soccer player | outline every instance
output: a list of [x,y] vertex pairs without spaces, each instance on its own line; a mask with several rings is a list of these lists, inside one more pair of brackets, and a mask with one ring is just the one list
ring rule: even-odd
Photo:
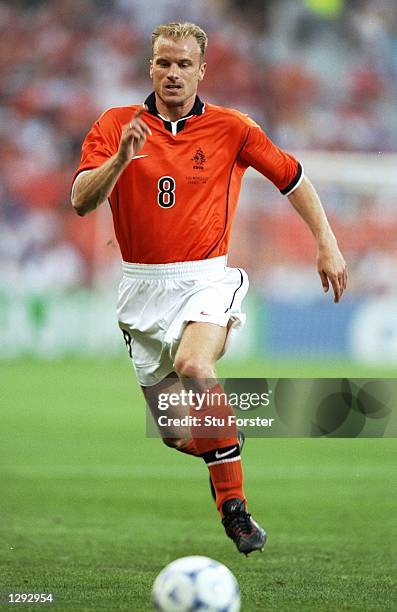
[[[140,384],[150,409],[157,416],[159,395],[182,390],[219,394],[223,390],[216,381],[215,363],[225,351],[229,335],[244,321],[240,306],[249,286],[245,271],[227,267],[228,245],[243,174],[250,165],[268,178],[288,199],[309,227],[317,244],[317,267],[325,291],[332,285],[335,302],[339,302],[346,287],[347,269],[317,194],[295,158],[276,146],[253,120],[238,111],[205,103],[197,95],[198,86],[206,71],[205,55],[207,36],[201,28],[191,23],[171,23],[158,26],[152,34],[152,54],[150,72],[154,90],[142,104],[109,109],[94,123],[83,144],[81,162],[73,179],[72,204],[78,215],[86,215],[108,199],[110,203],[116,235],[121,249],[123,276],[119,290],[118,314],[120,326]],[[170,434],[166,429],[161,431],[165,443],[179,451],[204,458],[209,470],[211,483],[225,530],[240,552],[246,553],[263,548],[267,535],[247,511],[240,456],[242,441],[234,425],[205,435],[198,424]],[[196,414],[225,416],[231,412],[226,403],[214,407],[208,399]]]

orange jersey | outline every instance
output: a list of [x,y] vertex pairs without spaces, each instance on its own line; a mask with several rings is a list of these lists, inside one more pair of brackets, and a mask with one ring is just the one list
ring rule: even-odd
[[[208,259],[227,254],[232,225],[244,172],[250,165],[274,183],[282,193],[288,194],[298,185],[302,175],[302,168],[295,158],[277,147],[254,121],[242,113],[210,104],[204,105],[198,97],[189,115],[175,122],[167,121],[158,115],[155,104],[155,97],[153,93],[146,101],[149,111],[143,113],[142,118],[151,129],[152,135],[148,137],[144,146],[130,162],[119,178],[109,198],[116,235],[124,262],[154,264]],[[139,105],[109,109],[95,122],[83,143],[81,161],[73,179],[82,171],[98,167],[117,152],[123,125],[131,121]]]

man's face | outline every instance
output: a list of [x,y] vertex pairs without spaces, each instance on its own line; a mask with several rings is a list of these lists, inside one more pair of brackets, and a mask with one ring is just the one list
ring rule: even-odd
[[155,92],[166,106],[183,106],[186,101],[195,97],[199,82],[204,78],[206,63],[200,63],[200,48],[195,38],[192,36],[184,39],[176,39],[161,37],[157,39],[153,51],[153,57],[150,63],[150,75],[152,79]]

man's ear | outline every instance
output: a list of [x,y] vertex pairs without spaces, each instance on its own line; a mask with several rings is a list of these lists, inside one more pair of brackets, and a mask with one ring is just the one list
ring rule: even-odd
[[207,64],[208,63],[204,62],[200,65],[199,70],[199,79],[200,81],[203,80],[206,71],[207,65]]
[[149,70],[150,78],[152,78],[153,74],[153,61],[151,58],[150,62],[150,66]]

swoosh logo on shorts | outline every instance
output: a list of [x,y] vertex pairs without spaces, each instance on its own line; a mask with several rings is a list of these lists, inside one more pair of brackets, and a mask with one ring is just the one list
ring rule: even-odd
[[237,448],[237,446],[236,446],[231,449],[222,453],[221,453],[217,450],[215,453],[215,457],[216,459],[220,459],[225,457],[229,455],[234,452]]
[[145,154],[141,155],[136,155],[131,158],[132,159],[137,159],[146,157],[150,156],[148,154]]

